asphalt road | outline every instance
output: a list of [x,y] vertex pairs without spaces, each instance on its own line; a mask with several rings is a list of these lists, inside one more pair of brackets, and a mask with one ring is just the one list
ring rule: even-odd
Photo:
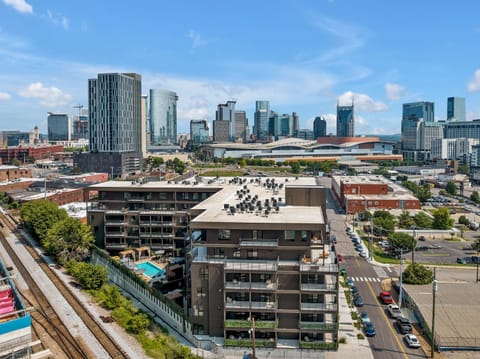
[[[345,232],[346,224],[346,218],[344,214],[339,213],[338,203],[330,190],[327,199],[327,215],[330,222],[331,233],[335,234],[337,242],[335,250],[343,256],[343,265],[359,290],[364,302],[364,306],[358,309],[359,312],[366,311],[369,315],[376,330],[376,336],[368,339],[372,349],[375,359],[425,358],[422,349],[415,349],[407,348],[403,341],[402,336],[393,324],[393,320],[389,318],[384,306],[381,305],[377,297],[382,288],[381,281],[392,275],[389,269],[384,267],[374,266],[369,262],[358,255],[354,248],[350,238]],[[325,178],[321,181],[330,188],[330,178]]]

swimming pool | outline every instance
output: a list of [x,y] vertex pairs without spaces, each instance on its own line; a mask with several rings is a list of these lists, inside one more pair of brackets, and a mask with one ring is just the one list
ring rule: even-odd
[[152,263],[147,261],[139,264],[134,268],[137,270],[143,269],[144,271],[144,275],[145,275],[151,278],[156,277],[163,275],[165,271]]

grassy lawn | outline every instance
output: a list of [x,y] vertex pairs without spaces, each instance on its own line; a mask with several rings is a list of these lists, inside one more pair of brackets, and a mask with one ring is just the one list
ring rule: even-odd
[[211,171],[206,171],[200,174],[200,176],[211,177],[231,177],[242,176],[244,172],[243,171],[231,170],[233,171],[223,170],[215,170]]

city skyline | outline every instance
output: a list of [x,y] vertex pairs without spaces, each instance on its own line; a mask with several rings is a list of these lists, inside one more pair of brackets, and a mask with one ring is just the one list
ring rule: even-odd
[[[480,118],[480,66],[473,55],[475,45],[480,39],[480,22],[474,17],[478,4],[459,4],[453,9],[446,4],[431,4],[408,1],[383,7],[372,1],[361,5],[351,1],[283,1],[274,10],[267,4],[258,4],[248,1],[236,6],[234,16],[222,18],[217,15],[223,8],[221,3],[151,4],[145,10],[107,1],[100,4],[87,1],[75,4],[52,1],[37,3],[30,0],[3,0],[0,4],[0,53],[2,57],[0,75],[0,129],[5,130],[17,129],[27,131],[38,125],[42,133],[47,129],[47,112],[76,114],[75,104],[88,105],[87,80],[99,73],[116,72],[134,72],[142,75],[142,93],[147,94],[149,89],[162,89],[178,93],[178,133],[188,133],[191,119],[213,121],[217,105],[232,100],[237,102],[236,109],[246,111],[251,129],[254,123],[255,100],[269,100],[271,109],[279,113],[298,112],[300,119],[300,128],[313,128],[314,117],[323,116],[327,121],[327,133],[336,133],[336,103],[347,105],[355,98],[355,134],[387,134],[400,133],[403,103],[422,101],[436,102],[435,120],[447,119],[447,97],[466,97],[467,119]],[[405,9],[414,9],[417,14],[429,14],[420,19],[405,16]],[[153,31],[140,27],[152,21],[157,25]],[[292,26],[274,26],[289,22]]]

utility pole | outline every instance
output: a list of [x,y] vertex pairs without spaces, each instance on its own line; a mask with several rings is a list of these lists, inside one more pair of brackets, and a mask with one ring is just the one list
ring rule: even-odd
[[398,305],[400,309],[402,305],[402,297],[403,291],[402,287],[403,273],[402,267],[403,263],[403,248],[400,248],[400,279],[399,294]]
[[412,257],[412,264],[416,263],[415,262],[415,258],[414,256],[416,245],[416,231],[414,228],[413,233],[413,240]]
[[436,293],[438,289],[438,283],[436,277],[436,268],[434,268],[434,279],[432,285],[433,304],[432,307],[432,333],[431,354],[431,358],[435,357],[434,356],[435,340],[435,311]]
[[250,318],[252,325],[250,330],[249,331],[251,336],[252,342],[252,353],[253,359],[258,359],[256,358],[256,354],[255,335],[255,319],[253,315]]

